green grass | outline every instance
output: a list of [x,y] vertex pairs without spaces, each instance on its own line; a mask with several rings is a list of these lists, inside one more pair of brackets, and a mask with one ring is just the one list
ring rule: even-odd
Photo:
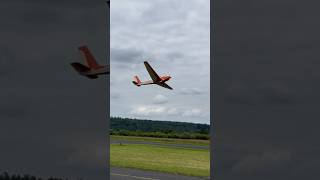
[[131,168],[135,168],[139,169],[156,171],[168,173],[184,175],[191,176],[208,177],[210,174],[210,155],[209,150],[197,149],[184,148],[166,147],[150,145],[127,144],[123,145],[115,144],[110,144],[110,158],[111,166],[116,167]]
[[111,135],[111,140],[121,141],[140,142],[155,142],[163,144],[184,144],[200,146],[209,146],[210,142],[210,140],[189,139],[182,139],[164,138],[145,137],[127,136],[119,136]]

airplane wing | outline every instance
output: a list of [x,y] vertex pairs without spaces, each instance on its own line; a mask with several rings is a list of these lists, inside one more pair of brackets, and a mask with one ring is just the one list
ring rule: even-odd
[[149,64],[146,60],[144,63],[147,70],[150,76],[154,82],[160,81],[161,79],[158,75]]
[[168,89],[172,90],[174,89],[167,84],[165,83],[160,83],[157,85],[164,87],[164,88],[168,88]]

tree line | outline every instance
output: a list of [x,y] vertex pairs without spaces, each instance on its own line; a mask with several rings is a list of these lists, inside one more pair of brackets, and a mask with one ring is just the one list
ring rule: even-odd
[[204,124],[192,123],[184,122],[162,121],[146,120],[126,118],[116,117],[111,117],[111,135],[134,136],[152,137],[167,138],[193,139],[210,139],[210,125]]

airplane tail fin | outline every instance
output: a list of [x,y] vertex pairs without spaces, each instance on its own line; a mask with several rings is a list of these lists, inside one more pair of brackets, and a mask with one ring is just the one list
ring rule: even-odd
[[139,78],[137,77],[139,76],[134,76],[134,81],[132,81],[134,85],[139,86],[141,85],[141,82]]
[[98,63],[96,62],[95,58],[90,51],[88,47],[84,45],[85,46],[81,46],[77,48],[83,53],[83,54],[88,65],[90,69],[98,69],[96,68],[100,67]]

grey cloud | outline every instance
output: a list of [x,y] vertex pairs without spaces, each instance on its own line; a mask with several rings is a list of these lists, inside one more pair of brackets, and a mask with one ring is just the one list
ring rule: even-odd
[[199,88],[182,88],[181,90],[181,94],[186,95],[199,95],[205,93]]
[[120,94],[120,93],[113,91],[110,93],[110,97],[114,99],[119,99],[121,97]]
[[[209,55],[209,0],[203,0],[197,1],[189,0],[184,3],[178,1],[158,0],[151,2],[147,0],[132,1],[130,0],[121,0],[112,2],[112,6],[116,9],[111,16],[111,62],[113,75],[111,74],[112,81],[116,81],[112,88],[117,89],[121,95],[121,99],[115,99],[111,103],[111,114],[118,116],[142,117],[156,120],[208,122],[208,109],[203,108],[205,116],[195,116],[196,112],[189,110],[193,107],[209,107],[208,91],[209,82],[207,78],[203,78],[203,74],[208,75]],[[174,91],[168,91],[160,87],[151,85],[147,86],[136,87],[131,83],[133,75],[138,75],[141,80],[146,80],[151,78],[142,63],[147,59],[155,70],[160,75],[169,74],[173,78],[167,83],[175,89]],[[181,93],[183,87],[188,88],[186,84],[190,80],[206,90],[200,91],[197,89],[187,89]],[[160,94],[167,97],[167,100],[153,99],[156,94]],[[202,95],[195,98],[194,97],[186,98],[185,94],[196,95]],[[152,107],[148,108],[151,102]],[[140,109],[131,107],[141,107]],[[126,103],[122,102],[126,99]],[[194,73],[200,71],[200,73]]]
[[182,113],[182,117],[183,116],[189,117],[187,116],[192,117],[196,117],[203,116],[203,113],[201,109],[193,108],[192,109],[188,109],[183,111]]
[[[201,117],[202,118],[206,116],[201,108],[197,108],[181,107],[166,105],[166,103],[153,103],[156,105],[139,105],[135,107],[131,108],[130,115],[136,115],[139,117],[144,117],[155,116],[156,118],[165,117],[171,119],[178,116],[178,117],[189,118],[197,118]],[[185,118],[184,121],[188,121]]]
[[[169,2],[167,1],[166,3],[160,2],[156,2],[150,5],[152,6],[147,10],[143,12],[142,16],[146,17],[145,18],[144,21],[147,23],[152,23],[156,21],[161,22],[176,21],[180,20],[180,21],[185,18],[186,18],[187,10],[186,12],[184,8],[182,11],[180,7],[179,9],[179,5],[181,8],[181,4],[176,2]],[[171,17],[173,16],[177,17],[174,19]]]
[[142,116],[157,115],[161,115],[165,114],[168,108],[167,108],[163,106],[152,106],[142,105],[144,106],[135,107],[131,110],[130,114],[132,115],[136,115],[142,117]]
[[164,104],[168,102],[168,98],[166,96],[160,94],[156,95],[153,99],[153,103],[156,104]]
[[180,61],[184,58],[186,57],[180,52],[169,52],[165,54],[165,56],[164,60],[161,61],[163,62],[168,61],[169,63],[173,63],[175,61]]
[[130,48],[125,49],[113,48],[111,50],[111,59],[112,63],[141,63],[143,60],[143,51],[136,49],[128,49]]

